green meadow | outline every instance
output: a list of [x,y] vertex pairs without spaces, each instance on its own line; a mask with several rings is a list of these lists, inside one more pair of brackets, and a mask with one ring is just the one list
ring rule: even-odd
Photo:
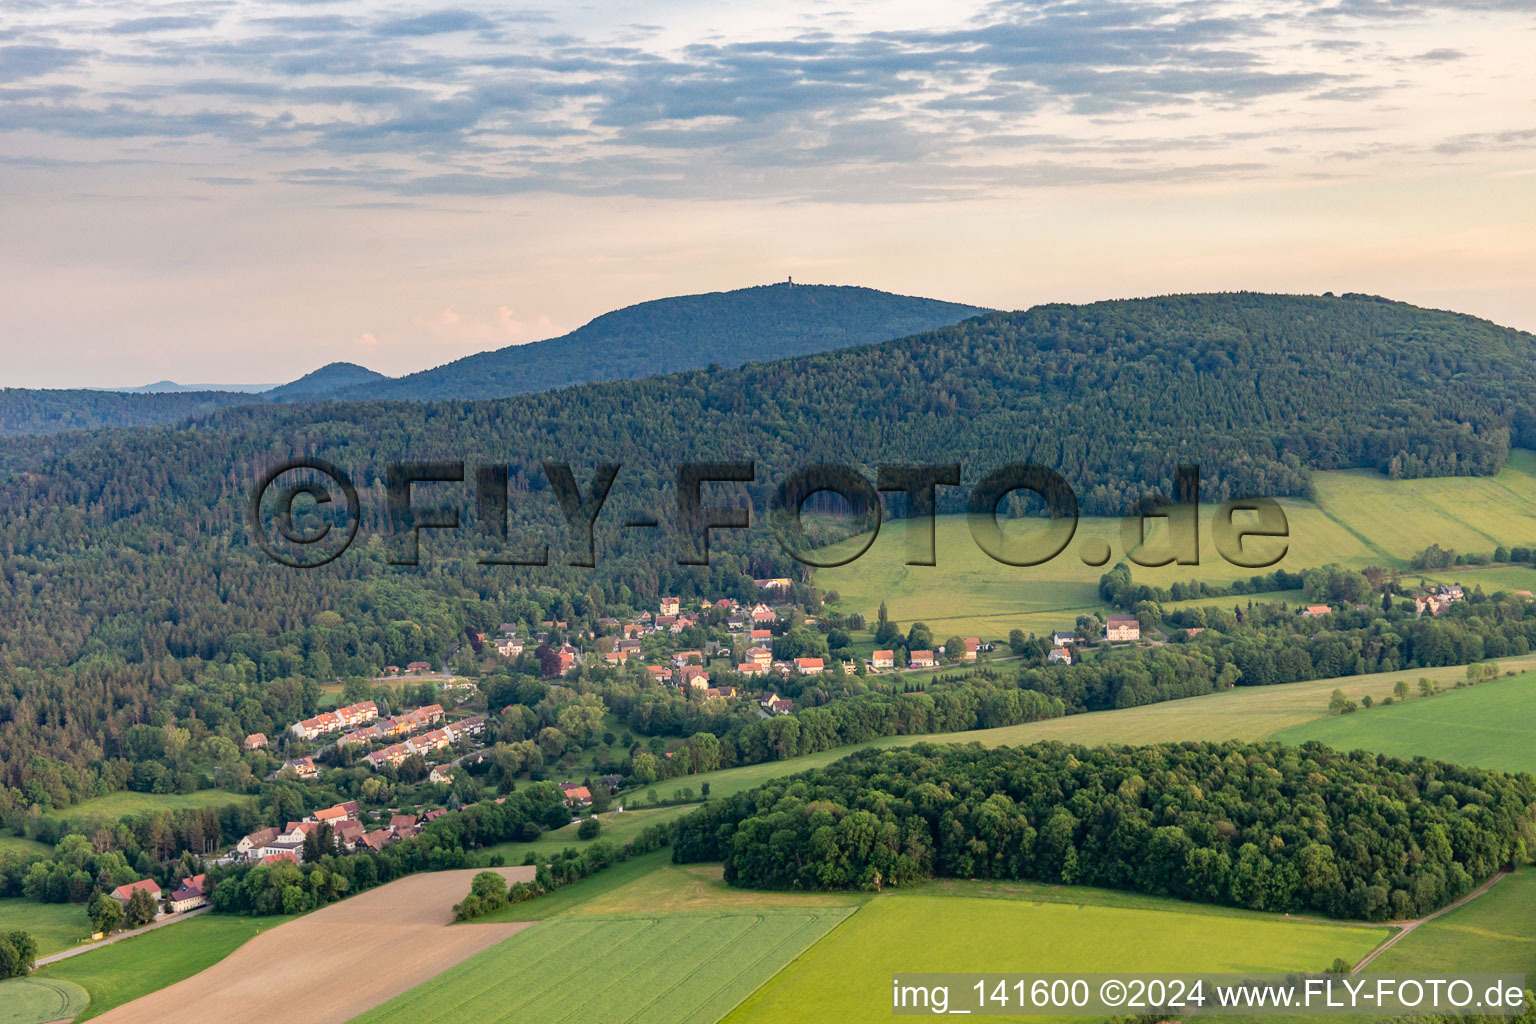
[[1339,957],[1355,963],[1390,934],[1391,929],[1207,912],[1193,906],[1164,900],[1160,908],[1099,905],[1091,891],[1079,890],[1083,903],[935,894],[925,889],[876,897],[727,1016],[727,1024],[811,1024],[827,1020],[884,1022],[891,1018],[891,976],[899,972],[1277,972],[1295,969],[1323,970]]
[[[846,566],[815,571],[820,588],[839,593],[841,609],[871,616],[884,600],[892,618],[905,625],[920,618],[941,635],[956,633],[1000,639],[1015,627],[1038,633],[1070,627],[1077,615],[1100,609],[1096,582],[1108,566],[1086,565],[1083,554],[1107,542],[1112,555],[1109,565],[1126,557],[1119,518],[1083,517],[1069,546],[1049,563],[1019,568],[994,561],[976,545],[964,515],[936,519],[936,566],[910,566],[906,521],[887,522],[867,552]],[[1285,556],[1272,567],[1296,571],[1331,563],[1357,567],[1375,565],[1407,571],[1412,555],[1434,543],[1463,552],[1490,554],[1497,545],[1536,544],[1536,452],[1516,450],[1498,477],[1461,477],[1395,481],[1369,471],[1314,472],[1316,502],[1281,499],[1291,533],[1287,541],[1254,539],[1254,545],[1287,545]],[[1195,579],[1223,584],[1251,577],[1257,571],[1230,565],[1216,550],[1211,524],[1219,505],[1209,502],[1201,504],[1199,566],[1132,567],[1135,581],[1160,587]],[[1500,566],[1441,570],[1425,575],[1498,589],[1536,589],[1536,569]],[[1040,520],[1014,519],[1004,525],[1008,545],[1024,550],[1045,528]],[[1166,536],[1162,521],[1154,521],[1145,541],[1149,550],[1160,550]],[[851,553],[863,538],[827,550]]]
[[[1536,772],[1536,735],[1531,727],[1536,706],[1536,672],[1513,677],[1503,677],[1463,689],[1449,690],[1428,698],[1412,696],[1405,702],[1327,717],[1277,733],[1275,738],[1295,745],[1312,739],[1341,750],[1363,749],[1399,757],[1425,756],[1453,762],[1513,772]],[[1393,674],[1410,681],[1416,695],[1418,672]]]
[[252,797],[219,789],[209,789],[186,794],[152,794],[125,790],[82,802],[60,810],[47,812],[49,817],[67,821],[76,821],[97,818],[114,820],[129,815],[149,811],[191,809],[226,806],[245,801],[252,801]]
[[39,968],[34,977],[46,981],[63,981],[79,985],[89,993],[91,1003],[81,1021],[184,979],[216,963],[259,932],[286,921],[287,917],[252,918],[213,914],[205,914]]
[[[597,816],[601,826],[600,837],[609,839],[621,846],[632,839],[647,826],[670,821],[693,809],[689,804],[606,812]],[[586,843],[577,837],[577,824],[570,824],[560,828],[546,831],[536,840],[529,842],[508,842],[485,848],[480,855],[483,864],[491,855],[500,854],[507,865],[521,865],[530,852],[546,858],[568,848],[579,848]],[[658,786],[659,792],[670,792],[671,783],[663,783]],[[615,798],[615,808],[624,801]],[[671,781],[687,783],[688,779]]]
[[0,898],[0,932],[18,929],[29,931],[37,942],[39,956],[45,956],[74,946],[78,941],[89,937],[90,927],[84,906],[70,903],[42,903],[19,897]]
[[1525,972],[1528,989],[1536,979],[1536,869],[1526,868],[1503,880],[1471,903],[1416,928],[1369,965],[1368,973],[1393,975],[1415,974],[1444,969],[1448,966],[1483,972]]
[[[727,796],[750,789],[774,778],[829,764],[860,748],[910,745],[919,742],[978,742],[986,746],[1019,745],[1049,740],[1090,746],[1110,743],[1141,744],[1168,741],[1201,741],[1277,739],[1298,743],[1312,737],[1300,731],[1311,722],[1325,728],[1339,722],[1350,727],[1367,721],[1372,715],[1412,709],[1419,698],[1413,698],[1405,705],[1374,709],[1330,720],[1327,704],[1335,687],[1357,702],[1368,694],[1376,701],[1392,695],[1394,683],[1407,678],[1416,690],[1419,677],[1427,677],[1444,689],[1465,678],[1465,666],[1453,666],[1333,678],[1265,687],[1240,687],[1218,693],[1131,708],[1075,715],[1039,722],[953,733],[889,737],[793,759],[720,770],[657,783],[658,791],[664,795],[685,784],[700,792],[702,782],[710,782],[711,798]],[[1444,693],[1428,700],[1426,706],[1465,694],[1489,691],[1495,696],[1504,679],[1476,687]],[[1536,669],[1536,654],[1497,661],[1502,671]],[[1529,706],[1532,682],[1504,692],[1526,693]],[[1533,746],[1528,730],[1523,741],[1527,757]],[[1519,754],[1521,739],[1516,736],[1510,747]],[[1432,755],[1456,761],[1447,752]]]
[[47,856],[52,852],[52,848],[46,844],[14,834],[8,830],[0,831],[0,860],[9,856],[31,857],[36,856]]
[[29,977],[0,981],[0,1024],[48,1024],[55,1021],[72,1019],[86,1010],[89,1000],[87,992],[75,983]]
[[651,1022],[658,1024],[713,1024],[852,912],[846,906],[624,915],[569,915],[541,922],[356,1019],[359,1024],[448,1024],[501,1021],[584,1024]]

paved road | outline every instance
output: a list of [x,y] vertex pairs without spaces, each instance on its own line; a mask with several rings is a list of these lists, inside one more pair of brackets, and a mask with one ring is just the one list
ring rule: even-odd
[[36,959],[36,967],[59,961],[179,922],[208,912],[212,908],[207,906],[164,917],[143,927],[129,931],[120,932],[96,942],[78,946],[67,950]]
[[1512,872],[1505,870],[1498,873],[1485,883],[1472,891],[1459,900],[1425,917],[1409,921],[1391,922],[1401,928],[1396,934],[1371,952],[1352,969],[1351,974],[1358,974],[1383,953],[1421,925],[1459,908],[1482,895]]

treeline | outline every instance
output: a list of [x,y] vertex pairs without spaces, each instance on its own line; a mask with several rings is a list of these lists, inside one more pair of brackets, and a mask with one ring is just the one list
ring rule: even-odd
[[1177,642],[1165,647],[1108,651],[1070,666],[1028,667],[1018,672],[1018,686],[1062,699],[1068,713],[1107,710],[1208,693],[1234,686],[1260,686],[1370,673],[1462,664],[1529,653],[1536,645],[1536,604],[1511,595],[1486,595],[1477,590],[1439,616],[1415,617],[1413,601],[1397,598],[1384,609],[1373,602],[1362,607],[1339,606],[1325,619],[1307,617],[1285,603],[1251,603],[1233,608],[1193,607],[1163,615],[1160,608],[1152,610],[1155,622]]
[[1107,573],[1100,577],[1098,591],[1100,599],[1106,604],[1129,611],[1139,602],[1150,601],[1162,603],[1234,595],[1254,594],[1295,589],[1303,585],[1303,573],[1279,570],[1266,574],[1256,574],[1248,580],[1239,580],[1224,584],[1195,580],[1176,582],[1165,588],[1133,583],[1131,566],[1120,561]]
[[1527,859],[1536,846],[1536,779],[1417,758],[1408,762],[1358,751],[1346,754],[1312,743],[1296,748],[1270,743],[1227,742],[1088,748],[1050,743],[1018,748],[920,744],[908,749],[860,752],[830,765],[712,802],[679,822],[673,857],[678,863],[724,859],[726,881],[748,888],[827,889],[902,886],[933,877],[1021,879],[1122,889],[1268,911],[1307,912],[1365,920],[1417,917],[1446,905],[1501,868]]

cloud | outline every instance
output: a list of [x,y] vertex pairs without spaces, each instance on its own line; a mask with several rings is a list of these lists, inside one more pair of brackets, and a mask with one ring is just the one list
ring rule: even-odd
[[[1372,105],[1390,90],[1416,86],[1408,69],[1462,60],[1465,48],[1423,49],[1422,19],[1437,11],[1480,10],[1532,22],[1532,12],[1499,0],[1342,0],[1325,8],[1276,8],[1258,15],[1236,0],[1005,0],[933,28],[850,27],[853,14],[802,19],[796,29],[674,38],[665,46],[628,28],[612,37],[570,15],[488,8],[397,8],[384,18],[260,2],[238,8],[210,0],[188,0],[160,14],[79,28],[90,7],[65,3],[57,24],[32,26],[32,42],[0,47],[0,82],[55,76],[49,83],[74,94],[0,89],[0,131],[138,147],[218,143],[242,164],[235,173],[201,167],[202,180],[249,178],[253,160],[263,180],[412,199],[432,195],[482,196],[553,192],[575,195],[927,199],[1063,181],[1114,181],[1156,165],[1169,176],[1249,175],[1259,162],[1326,156],[1306,135],[1322,111],[1342,111],[1351,152],[1387,153],[1375,137],[1385,129]],[[1240,116],[1252,138],[1210,127]],[[1482,143],[1424,138],[1421,149]],[[61,42],[39,42],[45,28]]]
[[80,64],[90,55],[90,51],[49,45],[16,44],[0,47],[0,82],[18,81],[64,70]]
[[445,9],[407,18],[395,19],[378,24],[373,31],[381,36],[426,36],[469,31],[485,31],[494,27],[494,23],[479,15],[465,10]]

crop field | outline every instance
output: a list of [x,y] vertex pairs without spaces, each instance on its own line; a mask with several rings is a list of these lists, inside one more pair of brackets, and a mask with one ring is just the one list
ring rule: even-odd
[[1528,988],[1536,977],[1536,869],[1527,868],[1503,880],[1470,904],[1415,929],[1371,963],[1366,972],[1377,974],[1421,974],[1450,966],[1486,972],[1525,972]]
[[1394,559],[1405,560],[1432,542],[1461,552],[1490,553],[1497,545],[1522,545],[1536,540],[1536,453],[1516,449],[1497,477],[1448,477],[1395,481],[1372,471],[1352,470],[1314,474],[1318,504],[1325,513],[1353,532],[1369,539],[1372,545]]
[[[1096,591],[1098,578],[1109,566],[1086,566],[1079,553],[1094,539],[1110,543],[1112,564],[1124,557],[1120,519],[1084,516],[1068,549],[1042,566],[1014,567],[994,561],[976,546],[963,515],[936,518],[936,566],[909,566],[905,521],[889,521],[866,553],[844,567],[816,570],[816,581],[823,591],[838,591],[842,609],[871,617],[884,600],[892,618],[905,625],[921,618],[939,635],[958,633],[996,639],[1017,628],[1040,633],[1070,626],[1077,615],[1101,608]],[[1411,555],[1435,542],[1462,552],[1489,553],[1498,545],[1536,544],[1536,452],[1517,450],[1497,478],[1461,477],[1395,481],[1368,471],[1337,471],[1314,473],[1318,502],[1282,499],[1290,528],[1287,555],[1273,567],[1296,571],[1331,563],[1357,567],[1374,564],[1406,570]],[[1257,571],[1231,566],[1216,551],[1211,523],[1217,504],[1201,505],[1199,566],[1132,567],[1136,582],[1164,586],[1193,579],[1222,584],[1251,577]],[[1536,589],[1536,570],[1502,567],[1485,570],[1459,569],[1427,574],[1469,580],[1486,571],[1490,589]],[[1004,528],[1010,544],[1023,544],[1041,529],[1040,520],[1010,520]],[[1157,548],[1163,535],[1160,524],[1148,530],[1148,545]]]
[[[503,924],[451,927],[451,906],[467,893],[473,869],[413,874],[266,929],[247,919],[204,916],[49,966],[43,972],[51,977],[55,968],[99,969],[105,955],[122,950],[117,962],[125,969],[112,979],[119,988],[133,986],[139,996],[102,1016],[103,1024],[160,1024],[165,1021],[216,1021],[222,1024],[267,1024],[274,1006],[301,1006],[305,1024],[341,1024],[524,928],[520,924]],[[171,955],[161,970],[177,972],[178,982],[141,965],[140,944],[158,935],[172,935],[180,950],[156,949]],[[216,950],[205,949],[193,927],[206,920],[228,927],[245,924],[246,934]],[[532,868],[499,868],[505,879],[532,880]],[[89,981],[68,974],[92,992],[93,1001],[98,994]]]
[[[1039,722],[970,731],[916,736],[895,736],[792,759],[721,770],[657,783],[661,793],[686,783],[698,792],[702,782],[709,781],[712,797],[723,797],[750,789],[774,778],[826,765],[858,749],[909,745],[919,742],[979,742],[986,746],[1019,745],[1049,740],[1093,746],[1108,743],[1139,744],[1167,741],[1201,741],[1277,739],[1298,743],[1313,737],[1279,733],[1323,719],[1319,726],[1329,725],[1328,701],[1335,687],[1357,702],[1367,694],[1378,700],[1392,695],[1394,683],[1405,678],[1416,688],[1419,677],[1428,677],[1444,688],[1465,677],[1465,667],[1454,666],[1341,677],[1264,687],[1240,687],[1224,692],[1125,709],[1080,714]],[[1501,671],[1536,669],[1536,654],[1498,661]],[[1431,698],[1426,705],[1483,689],[1503,685],[1501,681]],[[1351,720],[1400,709],[1396,705],[1346,716]],[[1533,746],[1528,732],[1523,742],[1527,750]],[[1402,709],[1414,707],[1414,697]]]
[[[1407,702],[1324,718],[1280,732],[1276,738],[1291,744],[1315,739],[1338,749],[1364,749],[1400,757],[1422,756],[1505,771],[1536,772],[1536,737],[1531,726],[1536,700],[1536,672],[1499,679],[1425,698],[1410,697]],[[1417,673],[1395,675],[1416,681]]]
[[1354,963],[1390,934],[1390,929],[1304,921],[1204,913],[1191,905],[1167,901],[1164,910],[914,893],[878,896],[753,995],[725,1019],[730,1024],[886,1021],[891,1018],[890,989],[893,972],[1039,972],[1276,971],[1326,968],[1337,956]]
[[89,1002],[89,996],[83,988],[70,982],[47,980],[29,977],[0,981],[0,1024],[48,1024],[55,1021],[72,1019],[85,1011]]
[[493,1024],[499,1022],[526,1024],[603,1024],[623,1022],[666,1024],[713,1024],[854,911],[845,906],[798,909],[764,908],[750,911],[619,915],[571,915],[544,921],[356,1019],[358,1024]]
[[83,1019],[96,1016],[129,1001],[170,986],[218,962],[261,931],[288,918],[250,918],[205,914],[39,968],[35,977],[43,981],[73,983],[89,992],[90,1004]]
[[73,946],[77,941],[88,937],[90,930],[89,922],[83,905],[64,903],[41,903],[21,897],[0,898],[0,932],[21,929],[30,932],[37,942],[39,956],[45,956]]

